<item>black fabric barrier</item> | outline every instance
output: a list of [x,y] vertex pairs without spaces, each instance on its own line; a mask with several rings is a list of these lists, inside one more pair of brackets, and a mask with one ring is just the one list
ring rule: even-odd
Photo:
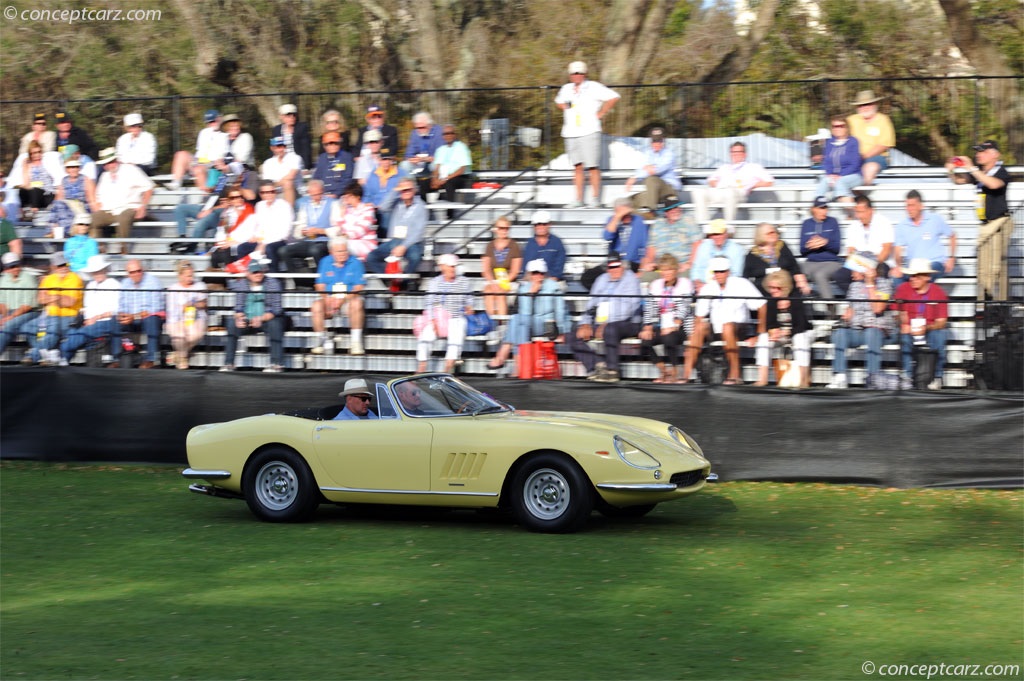
[[[1024,483],[1024,397],[1017,395],[911,392],[897,393],[810,390],[797,392],[747,387],[664,386],[644,383],[609,386],[577,381],[525,381],[469,378],[467,382],[521,409],[600,412],[644,416],[673,423],[687,430],[700,443],[722,480],[818,481],[902,487],[956,486],[1019,487]],[[186,463],[184,443],[188,430],[195,425],[296,408],[339,403],[337,394],[349,376],[296,373],[270,376],[241,372],[226,374],[204,371],[134,371],[69,367],[56,369],[11,367],[0,370],[0,457],[56,461]]]

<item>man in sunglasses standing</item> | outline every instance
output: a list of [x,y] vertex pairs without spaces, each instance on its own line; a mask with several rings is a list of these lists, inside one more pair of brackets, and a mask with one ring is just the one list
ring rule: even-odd
[[569,161],[575,168],[574,183],[577,198],[569,207],[583,207],[584,189],[584,169],[588,170],[592,197],[587,205],[596,207],[601,205],[601,176],[600,167],[602,147],[602,120],[620,99],[620,95],[599,82],[587,79],[587,65],[581,61],[575,61],[569,64],[568,70],[570,82],[562,86],[554,102],[563,112],[564,118],[562,132]]

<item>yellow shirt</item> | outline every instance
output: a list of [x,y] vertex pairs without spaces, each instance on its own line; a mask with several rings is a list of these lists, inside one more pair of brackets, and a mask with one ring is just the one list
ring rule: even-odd
[[[858,140],[860,150],[862,155],[869,149],[877,145],[881,145],[891,148],[895,147],[895,131],[890,118],[886,115],[878,112],[868,121],[859,114],[850,115],[847,119],[850,135]],[[888,149],[880,155],[888,157]]]
[[43,278],[39,285],[40,290],[64,296],[71,296],[73,300],[71,307],[62,307],[57,304],[51,304],[46,306],[46,314],[58,317],[75,317],[82,308],[84,291],[82,279],[74,272],[70,272],[62,278],[53,272]]

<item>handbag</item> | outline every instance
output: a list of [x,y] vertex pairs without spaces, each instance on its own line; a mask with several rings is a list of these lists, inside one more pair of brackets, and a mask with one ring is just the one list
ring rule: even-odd
[[414,335],[419,336],[427,327],[436,321],[437,325],[438,337],[445,338],[448,336],[448,329],[450,314],[448,311],[442,308],[433,308],[433,312],[430,310],[425,310],[413,320],[413,327]]
[[495,326],[493,320],[488,316],[486,312],[481,312],[466,316],[466,336],[483,336],[494,330]]
[[247,270],[248,266],[251,261],[251,256],[248,254],[230,263],[225,266],[225,271],[234,274],[244,274]]

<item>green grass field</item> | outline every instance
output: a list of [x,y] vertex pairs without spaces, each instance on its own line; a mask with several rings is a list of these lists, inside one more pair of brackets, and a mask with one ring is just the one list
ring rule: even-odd
[[280,526],[256,522],[243,502],[190,495],[176,468],[48,465],[10,462],[0,466],[2,575],[0,582],[0,672],[3,679],[868,679],[863,664],[1024,664],[1024,574],[1021,561],[1023,516],[1020,491],[909,491],[839,486],[723,483],[687,500],[663,505],[643,520],[612,522],[595,515],[586,532],[563,536],[532,534],[501,518],[469,512],[322,507],[315,523]]

